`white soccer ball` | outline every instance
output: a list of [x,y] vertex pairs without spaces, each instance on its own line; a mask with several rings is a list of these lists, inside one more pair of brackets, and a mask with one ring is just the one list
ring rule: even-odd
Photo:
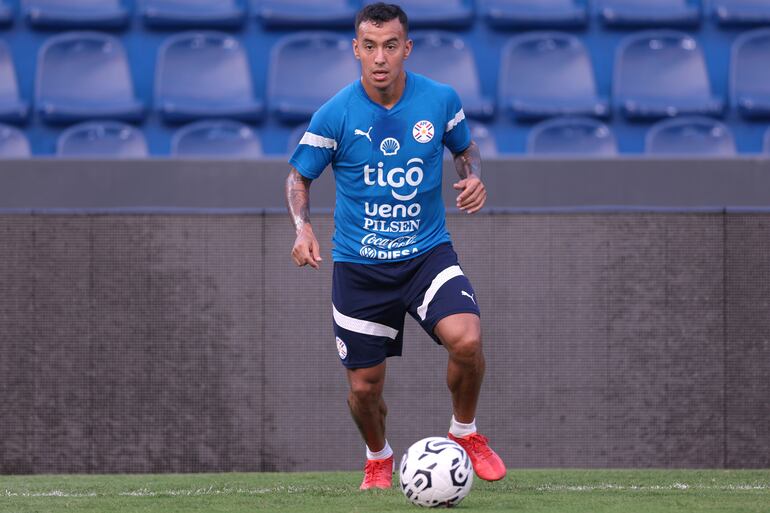
[[473,468],[469,457],[464,449],[454,441],[441,437],[427,437],[413,444],[402,457],[399,478],[401,490],[409,501],[417,505],[427,507],[451,507],[457,505],[470,491],[473,479]]

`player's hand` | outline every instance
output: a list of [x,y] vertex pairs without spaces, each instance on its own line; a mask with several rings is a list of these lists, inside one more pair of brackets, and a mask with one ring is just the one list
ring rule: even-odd
[[487,197],[487,193],[483,183],[476,175],[472,175],[467,178],[461,180],[452,185],[454,189],[461,191],[457,198],[457,208],[469,214],[475,213],[481,209],[485,203]]
[[302,227],[297,236],[292,251],[292,258],[295,264],[300,267],[308,265],[317,270],[321,268],[319,263],[323,260],[320,255],[320,250],[318,242],[314,234],[311,226],[306,224]]

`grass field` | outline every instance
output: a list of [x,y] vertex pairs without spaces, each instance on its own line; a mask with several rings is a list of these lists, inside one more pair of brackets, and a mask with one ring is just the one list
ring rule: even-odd
[[[108,513],[126,512],[147,513],[236,513],[260,511],[303,512],[367,512],[418,511],[417,507],[410,505],[398,490],[359,492],[357,488],[361,477],[360,472],[328,472],[322,473],[205,474],[184,475],[32,476],[0,476],[0,512],[27,513],[89,512]],[[770,512],[770,471],[640,471],[539,470],[535,471],[510,471],[505,480],[494,484],[475,480],[473,490],[457,509],[471,512],[590,513],[716,512],[721,513]]]

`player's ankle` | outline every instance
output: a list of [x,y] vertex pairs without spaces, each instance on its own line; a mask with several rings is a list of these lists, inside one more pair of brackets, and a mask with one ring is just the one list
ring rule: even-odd
[[375,452],[370,450],[370,448],[366,445],[366,456],[368,460],[380,460],[389,458],[393,455],[393,451],[386,438],[384,447],[380,450]]
[[477,429],[476,427],[475,418],[469,423],[464,423],[458,422],[453,414],[450,426],[449,433],[456,437],[466,437],[476,433]]

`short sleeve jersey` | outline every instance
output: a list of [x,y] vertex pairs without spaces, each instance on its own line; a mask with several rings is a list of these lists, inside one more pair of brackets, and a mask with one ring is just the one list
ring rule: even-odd
[[412,258],[450,239],[445,222],[445,212],[441,195],[442,170],[444,146],[454,153],[462,152],[471,144],[471,137],[458,95],[452,88],[408,71],[404,93],[399,102],[389,110],[369,99],[360,80],[344,88],[317,111],[289,162],[304,177],[315,180],[330,163],[335,174],[336,194],[334,245],[332,253],[334,261],[371,264]]

